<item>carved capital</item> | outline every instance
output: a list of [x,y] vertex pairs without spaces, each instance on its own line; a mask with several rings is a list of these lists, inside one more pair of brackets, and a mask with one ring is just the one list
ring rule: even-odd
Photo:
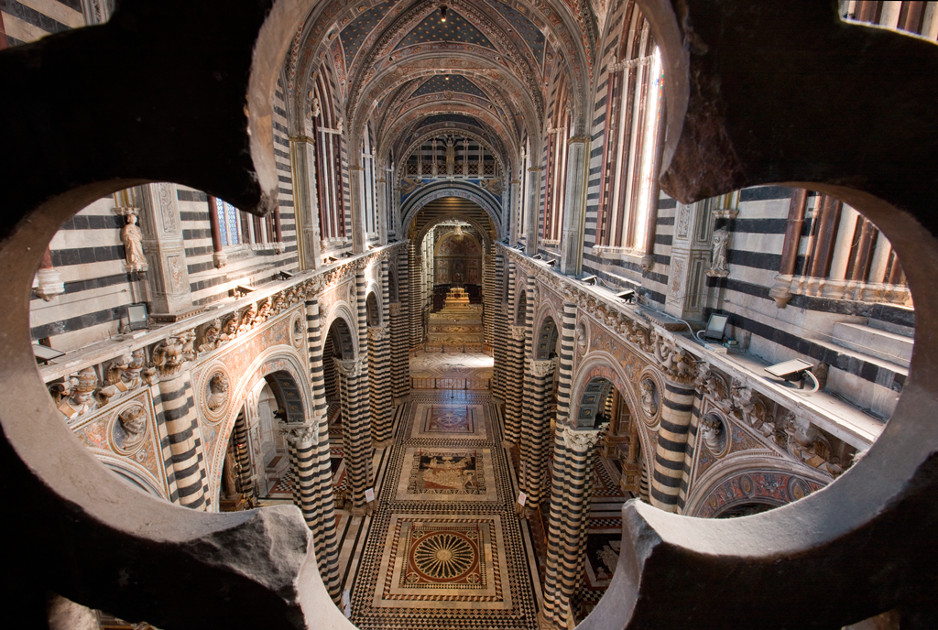
[[379,326],[372,326],[367,328],[368,339],[371,341],[379,341],[384,339],[388,337],[389,329],[388,325],[383,325]]
[[557,358],[551,358],[553,359],[541,360],[529,360],[528,365],[528,371],[534,376],[540,378],[545,378],[551,375],[556,368],[557,364]]
[[318,429],[315,423],[308,424],[302,423],[291,423],[282,425],[280,430],[292,447],[297,448],[309,448],[319,443]]
[[568,450],[576,452],[587,452],[595,446],[603,433],[607,425],[603,425],[598,429],[576,429],[566,425],[562,425],[558,427],[557,432],[563,444]]
[[348,378],[355,378],[361,375],[362,367],[362,359],[357,359],[345,360],[334,358],[336,368],[340,374]]
[[512,339],[524,341],[525,334],[527,327],[525,326],[509,325],[509,332]]
[[153,351],[153,362],[159,372],[160,377],[164,379],[171,379],[180,373],[186,361],[196,358],[193,346],[195,339],[194,330],[178,336],[167,338],[156,345]]

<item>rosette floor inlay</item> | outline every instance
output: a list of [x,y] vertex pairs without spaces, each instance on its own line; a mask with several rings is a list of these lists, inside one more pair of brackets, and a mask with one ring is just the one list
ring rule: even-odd
[[[539,592],[537,573],[528,527],[519,521],[512,508],[518,491],[510,460],[499,439],[501,418],[488,393],[466,389],[413,390],[410,400],[397,412],[394,445],[376,453],[376,508],[372,517],[355,517],[347,524],[346,587],[349,591],[351,620],[360,629],[476,630],[484,628],[536,630]],[[437,354],[434,363],[440,377],[447,378],[447,364],[459,371],[458,378],[489,378],[491,357],[469,354]],[[423,368],[430,362],[425,355],[414,359]],[[348,543],[354,530],[355,547]]]

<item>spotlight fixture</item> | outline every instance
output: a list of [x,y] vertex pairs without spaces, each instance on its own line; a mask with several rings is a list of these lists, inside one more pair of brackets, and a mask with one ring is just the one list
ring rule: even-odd
[[796,358],[766,367],[764,368],[766,372],[773,376],[798,385],[799,389],[804,389],[805,377],[809,378],[813,383],[810,393],[817,392],[820,386],[818,379],[811,371],[814,366],[809,362]]
[[634,301],[635,297],[635,290],[626,290],[616,294],[616,297],[619,299],[630,303]]
[[557,263],[556,259],[551,259],[546,262],[547,265],[552,267],[553,266]]
[[441,5],[440,8],[440,21],[444,24],[447,20],[447,8],[445,5]]
[[586,275],[580,281],[587,285],[595,286],[597,282],[597,276],[593,275]]
[[282,280],[287,280],[293,277],[294,274],[288,271],[283,270],[279,272],[279,279]]

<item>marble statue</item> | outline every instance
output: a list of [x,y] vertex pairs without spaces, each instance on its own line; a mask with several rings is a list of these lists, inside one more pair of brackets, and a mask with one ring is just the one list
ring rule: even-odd
[[130,271],[142,271],[147,269],[147,263],[144,254],[142,244],[142,232],[137,223],[137,216],[135,212],[130,212],[125,215],[125,224],[121,231],[121,239],[125,249],[125,266]]

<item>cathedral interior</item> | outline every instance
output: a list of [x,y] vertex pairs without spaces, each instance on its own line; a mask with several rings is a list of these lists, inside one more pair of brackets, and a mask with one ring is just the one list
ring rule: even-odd
[[0,288],[2,469],[11,555],[3,569],[3,615],[16,629],[273,628],[524,630],[676,628],[938,628],[938,425],[938,337],[938,223],[933,206],[938,169],[938,2],[854,0],[770,3],[735,0],[162,0],[0,0],[0,122],[5,149]]

